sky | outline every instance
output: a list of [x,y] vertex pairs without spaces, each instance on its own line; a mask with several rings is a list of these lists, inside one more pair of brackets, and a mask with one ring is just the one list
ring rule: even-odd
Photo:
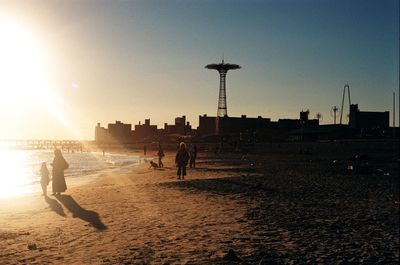
[[[275,121],[281,118],[298,118],[301,110],[309,109],[311,119],[319,112],[323,115],[321,124],[333,123],[332,106],[341,107],[343,85],[349,83],[352,103],[358,103],[360,110],[375,111],[389,111],[392,125],[392,93],[396,92],[396,118],[398,127],[399,69],[399,4],[397,0],[372,1],[368,0],[216,0],[148,0],[136,1],[74,0],[68,1],[54,0],[10,1],[0,0],[0,111],[0,139],[94,139],[94,129],[98,121],[104,126],[117,120],[135,125],[148,118],[161,129],[165,123],[173,124],[175,117],[185,115],[194,127],[198,126],[199,115],[215,116],[217,112],[219,77],[217,71],[205,69],[205,65],[220,62],[224,54],[225,62],[239,64],[242,68],[227,73],[227,107],[229,116],[267,117]],[[346,100],[343,113],[349,112]]]

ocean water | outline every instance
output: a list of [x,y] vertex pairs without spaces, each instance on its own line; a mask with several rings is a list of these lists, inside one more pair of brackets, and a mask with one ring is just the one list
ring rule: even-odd
[[[40,169],[42,162],[46,162],[51,176],[51,164],[55,155],[52,150],[20,150],[0,149],[0,197],[9,197],[21,195],[29,193],[36,193],[41,192],[40,179]],[[103,156],[101,152],[81,152],[69,153],[63,152],[63,156],[69,164],[69,168],[64,171],[68,188],[89,183],[103,176],[110,174],[127,172],[140,163],[141,161],[140,157],[126,154],[111,154],[107,153]],[[51,181],[48,187],[48,193],[51,193]]]

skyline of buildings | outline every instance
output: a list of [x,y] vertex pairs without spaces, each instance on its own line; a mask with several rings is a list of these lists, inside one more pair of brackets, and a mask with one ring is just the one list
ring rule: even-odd
[[360,111],[357,104],[350,104],[350,110],[348,124],[336,124],[320,125],[319,119],[309,119],[310,114],[309,110],[299,112],[299,119],[281,119],[272,122],[270,118],[264,118],[260,116],[252,118],[242,114],[240,117],[233,117],[225,116],[221,117],[215,116],[199,115],[199,125],[196,129],[192,129],[190,122],[186,121],[186,116],[176,117],[174,125],[164,124],[164,128],[160,128],[156,125],[151,125],[150,119],[145,119],[145,123],[135,125],[132,131],[132,124],[125,124],[118,120],[114,124],[109,123],[107,128],[102,127],[99,122],[95,128],[95,142],[99,144],[111,144],[115,143],[124,144],[158,141],[172,141],[180,137],[186,136],[195,137],[222,136],[226,136],[235,138],[250,137],[268,141],[281,140],[304,140],[360,138],[371,137],[389,137],[393,136],[397,129],[390,128],[389,111],[380,112],[372,111]]

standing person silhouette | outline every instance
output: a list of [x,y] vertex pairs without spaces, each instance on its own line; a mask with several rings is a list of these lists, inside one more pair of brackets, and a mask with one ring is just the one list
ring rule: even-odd
[[182,179],[183,180],[186,175],[186,167],[188,163],[189,159],[189,154],[187,150],[186,151],[186,146],[184,142],[181,142],[178,149],[175,160],[175,163],[178,168],[177,173],[178,179]]
[[192,144],[189,150],[190,159],[189,162],[189,167],[191,168],[195,168],[195,163],[197,156],[197,146],[194,144],[193,146]]
[[159,142],[159,147],[157,155],[158,155],[158,167],[161,168],[163,167],[162,159],[165,155],[162,148],[160,143]]
[[70,166],[69,165],[64,158],[61,152],[61,150],[57,149],[54,152],[55,156],[53,160],[52,167],[53,167],[52,172],[53,177],[52,180],[52,185],[53,195],[59,195],[67,189],[67,188],[64,175],[64,170],[68,168]]

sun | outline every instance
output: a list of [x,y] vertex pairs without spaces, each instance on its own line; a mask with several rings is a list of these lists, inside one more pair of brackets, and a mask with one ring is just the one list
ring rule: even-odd
[[0,17],[0,35],[1,39],[0,44],[0,104],[4,110],[15,113],[41,98],[49,93],[48,71],[49,71],[44,45],[39,40],[27,27],[13,19],[6,17]]
[[[52,122],[56,122],[64,127],[73,138],[80,138],[79,134],[72,124],[70,118],[73,108],[57,93],[57,89],[54,85],[61,85],[56,83],[58,77],[57,72],[56,63],[50,60],[52,57],[45,38],[33,30],[30,26],[12,17],[5,17],[0,15],[0,124],[9,124],[8,128],[13,128],[4,134],[7,139],[12,139],[13,135],[12,131],[18,130],[20,132],[26,130],[26,126],[27,122],[37,121],[45,114],[47,118],[47,123],[42,125],[43,130],[54,133],[51,126]],[[4,137],[0,132],[0,138]]]

